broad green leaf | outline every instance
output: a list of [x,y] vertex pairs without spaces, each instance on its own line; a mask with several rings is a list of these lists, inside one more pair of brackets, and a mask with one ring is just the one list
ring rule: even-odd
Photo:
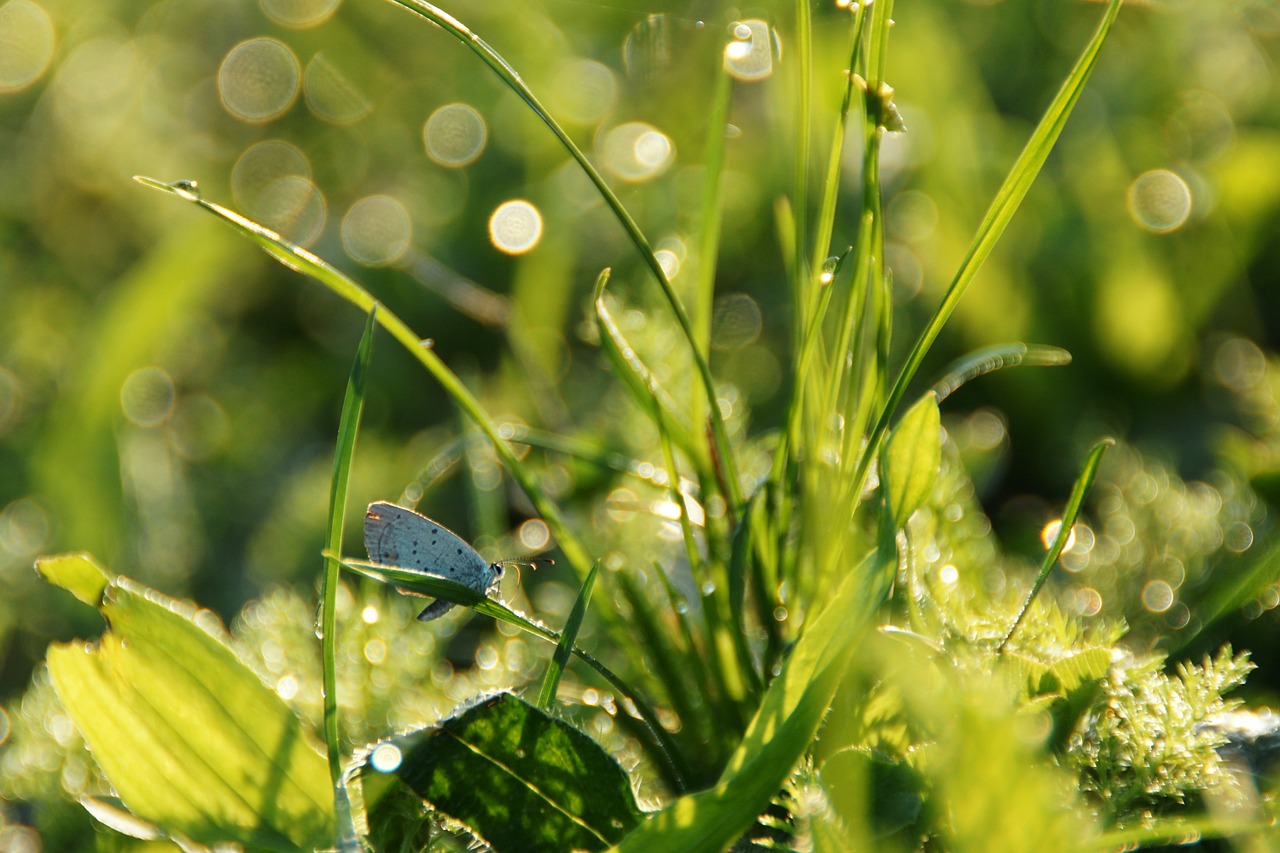
[[[50,645],[47,664],[58,698],[91,749],[92,754],[128,809],[143,820],[202,843],[235,842],[254,848],[277,851],[299,851],[332,844],[334,828],[333,803],[325,762],[300,722],[278,696],[237,659],[221,637],[211,632],[195,610],[124,578],[113,577],[106,583],[100,609],[110,628],[95,645],[78,642]],[[72,569],[69,559],[92,565],[88,558],[54,558],[55,571],[45,576],[58,583],[72,577],[72,588],[82,589],[88,568]]]
[[871,750],[851,748],[833,754],[823,766],[819,775],[828,800],[837,815],[842,817],[846,826],[859,827],[870,825],[877,835],[883,836],[908,826],[917,819],[922,811],[927,784],[919,772],[908,765]]
[[902,529],[911,515],[927,499],[941,465],[940,415],[936,396],[928,391],[904,416],[887,441],[882,456],[882,474],[888,521],[894,531]]
[[864,574],[870,570],[870,557],[846,575],[835,593],[795,645],[780,674],[769,685],[759,709],[718,783],[710,790],[681,797],[654,814],[614,849],[624,853],[680,851],[686,853],[721,853],[751,826],[775,795],[810,745],[854,651],[859,647],[877,603],[864,600]]
[[508,693],[493,697],[443,722],[438,728],[419,730],[373,744],[357,770],[370,812],[371,832],[378,835],[380,821],[399,819],[378,808],[403,785],[436,810],[464,824],[499,853],[529,853],[603,849],[620,839],[642,819],[627,775],[614,759],[587,735]]

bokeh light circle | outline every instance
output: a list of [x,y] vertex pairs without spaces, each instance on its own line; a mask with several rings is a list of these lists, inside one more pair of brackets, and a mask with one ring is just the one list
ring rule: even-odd
[[627,181],[638,182],[649,180],[665,172],[674,160],[675,148],[671,139],[651,125],[643,122],[631,122],[617,126],[604,134],[600,147],[604,164],[613,174]]
[[298,28],[312,27],[324,22],[334,14],[342,0],[258,0],[263,12],[275,22],[287,27]]
[[158,367],[145,367],[131,372],[122,385],[120,395],[121,408],[126,418],[136,425],[147,427],[156,426],[166,421],[173,410],[175,399],[175,386],[169,375]]
[[427,154],[435,162],[443,166],[454,168],[465,166],[475,161],[483,151],[487,142],[487,124],[477,110],[467,104],[453,103],[441,107],[431,114],[424,126],[423,137]]
[[1142,228],[1157,233],[1166,233],[1177,229],[1187,221],[1192,209],[1191,189],[1186,181],[1174,172],[1162,168],[1145,172],[1133,181],[1128,190],[1127,201],[1130,214]]
[[244,121],[258,123],[269,121],[283,115],[292,105],[300,90],[302,69],[299,61],[290,49],[282,43],[272,38],[259,37],[240,42],[228,52],[219,69],[217,81],[220,98],[227,111]]
[[25,88],[38,79],[48,68],[54,54],[55,34],[51,18],[42,7],[28,0],[12,0],[0,7],[0,93],[15,92]]
[[372,195],[359,200],[351,206],[342,220],[341,235],[344,248],[353,259],[366,266],[385,266],[399,261],[408,250],[412,235],[412,223],[407,209],[399,200],[385,195]]
[[518,199],[505,202],[496,208],[489,221],[489,230],[490,238],[494,246],[505,253],[515,255],[527,252],[534,248],[540,240],[542,233],[542,217],[537,208],[528,201]]
[[731,76],[744,81],[752,81],[764,79],[772,73],[775,43],[774,35],[767,22],[758,19],[736,22],[731,29],[732,40],[726,45],[724,52],[724,68]]

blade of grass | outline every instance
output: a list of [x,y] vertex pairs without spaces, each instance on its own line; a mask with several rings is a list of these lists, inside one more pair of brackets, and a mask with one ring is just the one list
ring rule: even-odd
[[[720,686],[736,710],[742,711],[748,683],[736,663],[745,656],[746,636],[730,630],[732,620],[727,612],[729,591],[727,573],[715,554],[708,553],[705,559],[700,553],[683,491],[678,486],[680,479],[672,444],[673,432],[652,375],[622,339],[603,299],[603,291],[608,279],[607,269],[597,280],[595,291],[595,307],[598,327],[602,342],[607,341],[606,349],[618,364],[618,370],[629,376],[628,384],[637,400],[653,421],[658,433],[668,473],[667,480],[670,497],[679,509],[679,521],[686,558],[699,589],[709,585],[713,591],[704,602],[703,614],[707,629],[707,650]],[[705,538],[709,550],[718,537],[709,536]]]
[[948,365],[943,376],[931,387],[940,403],[966,383],[981,376],[1010,367],[1023,366],[1061,366],[1071,363],[1071,355],[1067,350],[1052,346],[1017,342],[987,347],[968,354]]
[[[701,766],[705,768],[709,752],[723,757],[722,743],[712,741],[721,733],[710,730],[714,720],[719,718],[720,701],[714,689],[715,681],[693,637],[687,620],[683,620],[680,633],[673,635],[670,624],[659,616],[660,603],[649,587],[638,582],[630,573],[618,572],[615,582],[630,608],[630,620],[637,632],[636,641],[642,643],[651,659],[653,668],[672,707],[682,722],[681,736],[702,746],[704,741],[711,748],[701,751]],[[654,565],[664,584],[670,583],[662,566]],[[684,619],[678,610],[671,610],[680,619]]]
[[541,709],[548,709],[555,698],[562,673],[575,643],[590,600],[599,566],[599,560],[592,567],[580,590],[547,668],[542,684],[537,705]]
[[725,471],[724,482],[728,490],[727,498],[730,518],[735,516],[742,501],[736,461],[719,406],[708,363],[699,350],[696,334],[688,314],[672,286],[644,234],[598,171],[539,101],[512,66],[482,39],[457,19],[424,0],[387,0],[435,24],[476,54],[534,113],[552,133],[588,177],[617,219],[657,281],[689,347],[708,402],[715,452]]
[[1095,478],[1101,459],[1107,448],[1116,444],[1113,438],[1104,438],[1093,446],[1087,458],[1081,474],[1075,483],[1062,517],[1057,533],[1043,560],[1037,577],[1021,609],[996,651],[1002,651],[1018,628],[1069,539],[1085,497]]
[[809,176],[812,140],[812,18],[809,0],[796,0],[793,7],[795,19],[796,85],[796,108],[793,114],[793,125],[796,129],[797,137],[795,141],[793,218],[795,251],[791,276],[797,299],[795,338],[801,340],[814,303],[814,288],[813,271],[807,264],[804,247],[808,245],[808,225],[809,221],[808,198]]
[[855,88],[853,72],[857,65],[862,43],[862,30],[865,19],[866,3],[858,3],[851,27],[851,44],[847,79],[829,153],[825,177],[823,181],[823,192],[816,218],[817,233],[810,262],[812,270],[822,270],[824,262],[831,251],[831,240],[836,218],[836,210],[843,164],[845,134]]
[[989,207],[968,251],[934,315],[913,346],[891,389],[860,458],[849,487],[855,496],[861,491],[868,469],[896,409],[929,350],[964,293],[1017,210],[1052,149],[1094,68],[1123,0],[1109,0],[1108,6],[1096,30],[1034,131]]
[[[715,88],[712,94],[703,161],[704,172],[700,204],[701,210],[696,273],[693,289],[692,319],[696,344],[705,360],[710,358],[711,329],[719,243],[723,221],[723,177],[726,131],[733,80],[720,61],[717,71]],[[691,398],[692,423],[704,423],[706,398],[696,393]]]
[[860,601],[865,565],[845,574],[838,588],[797,642],[780,675],[770,684],[746,734],[715,788],[676,799],[651,817],[613,849],[627,853],[664,853],[675,849],[684,853],[718,853],[729,848],[767,806],[810,745],[855,651],[859,648],[873,612]]
[[616,373],[628,388],[633,398],[663,434],[671,438],[692,458],[696,458],[691,430],[676,415],[674,403],[658,383],[647,367],[621,333],[604,298],[604,293],[611,271],[607,268],[598,275],[593,294],[596,323],[602,346]]
[[[376,302],[370,310],[348,381],[341,414],[332,475],[326,549],[332,553],[341,553],[350,474],[365,396],[365,386],[371,354],[377,307]],[[322,588],[321,629],[323,674],[323,712],[329,771],[335,791],[339,790],[341,778],[341,759],[335,662],[336,638],[336,598],[340,566],[335,559],[326,557]]]

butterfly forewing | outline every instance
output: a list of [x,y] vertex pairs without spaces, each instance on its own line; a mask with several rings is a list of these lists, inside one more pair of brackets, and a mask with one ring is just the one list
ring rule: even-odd
[[[386,502],[376,502],[369,506],[365,521],[365,543],[371,562],[413,569],[461,583],[485,594],[498,578],[499,572],[491,566],[465,541],[441,525],[411,510]],[[454,604],[441,599],[434,602],[418,616],[421,621],[430,621],[450,610]]]

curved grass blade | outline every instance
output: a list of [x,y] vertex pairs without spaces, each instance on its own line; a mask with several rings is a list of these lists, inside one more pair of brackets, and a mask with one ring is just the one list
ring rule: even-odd
[[482,39],[454,17],[423,0],[388,0],[438,26],[472,51],[523,101],[548,128],[588,177],[623,228],[656,279],[690,348],[695,366],[707,397],[715,452],[724,467],[730,517],[736,514],[742,499],[735,458],[719,406],[715,404],[717,397],[708,362],[700,351],[692,322],[642,231],[597,170],[538,100],[513,67]]
[[593,566],[582,586],[567,620],[543,680],[537,706],[542,709],[547,709],[555,698],[560,679],[577,637],[590,600],[599,566],[599,560]]
[[976,378],[1007,368],[1022,366],[1062,366],[1071,363],[1071,355],[1067,350],[1054,346],[1016,342],[983,348],[966,355],[948,365],[943,376],[931,387],[940,403],[966,383]]
[[676,417],[675,404],[663,390],[639,356],[622,335],[604,299],[604,291],[612,271],[606,268],[598,276],[593,293],[596,322],[602,346],[616,373],[626,384],[633,398],[648,415],[660,432],[664,432],[687,453],[695,458],[691,431]]
[[[350,471],[365,398],[365,384],[371,355],[377,308],[376,303],[370,311],[351,371],[343,402],[332,474],[326,548],[331,553],[341,553]],[[322,592],[321,621],[324,729],[331,780],[336,789],[342,779],[335,663],[336,625],[336,598],[340,567],[335,559],[325,558]]]
[[1039,573],[1023,605],[1008,632],[996,650],[1002,651],[1018,628],[1037,594],[1043,586],[1053,566],[1057,561],[1068,540],[1083,503],[1084,498],[1092,484],[1102,457],[1107,448],[1115,445],[1115,440],[1108,437],[1096,443],[1090,451],[1082,471],[1074,486],[1060,522],[1058,531],[1042,562]]
[[[488,436],[507,469],[519,484],[553,532],[560,548],[579,576],[584,579],[593,562],[580,542],[564,522],[557,505],[547,496],[515,453],[497,425],[488,415],[467,388],[430,347],[430,342],[420,338],[393,312],[381,305],[375,321],[386,330],[420,362],[459,406]],[[366,313],[371,311],[376,301],[370,293],[313,253],[286,240],[274,232],[233,211],[202,198],[192,187],[192,182],[181,181],[170,184],[142,176],[135,176],[135,180],[146,186],[163,191],[196,204],[250,238],[269,254],[288,267],[317,280]]]
[[1097,62],[1102,47],[1118,14],[1122,0],[1110,0],[1098,27],[1035,129],[990,205],[968,251],[934,315],[913,346],[891,389],[869,438],[850,487],[855,495],[860,493],[868,470],[896,409],[929,350],[967,288],[1011,220],[1048,157]]

